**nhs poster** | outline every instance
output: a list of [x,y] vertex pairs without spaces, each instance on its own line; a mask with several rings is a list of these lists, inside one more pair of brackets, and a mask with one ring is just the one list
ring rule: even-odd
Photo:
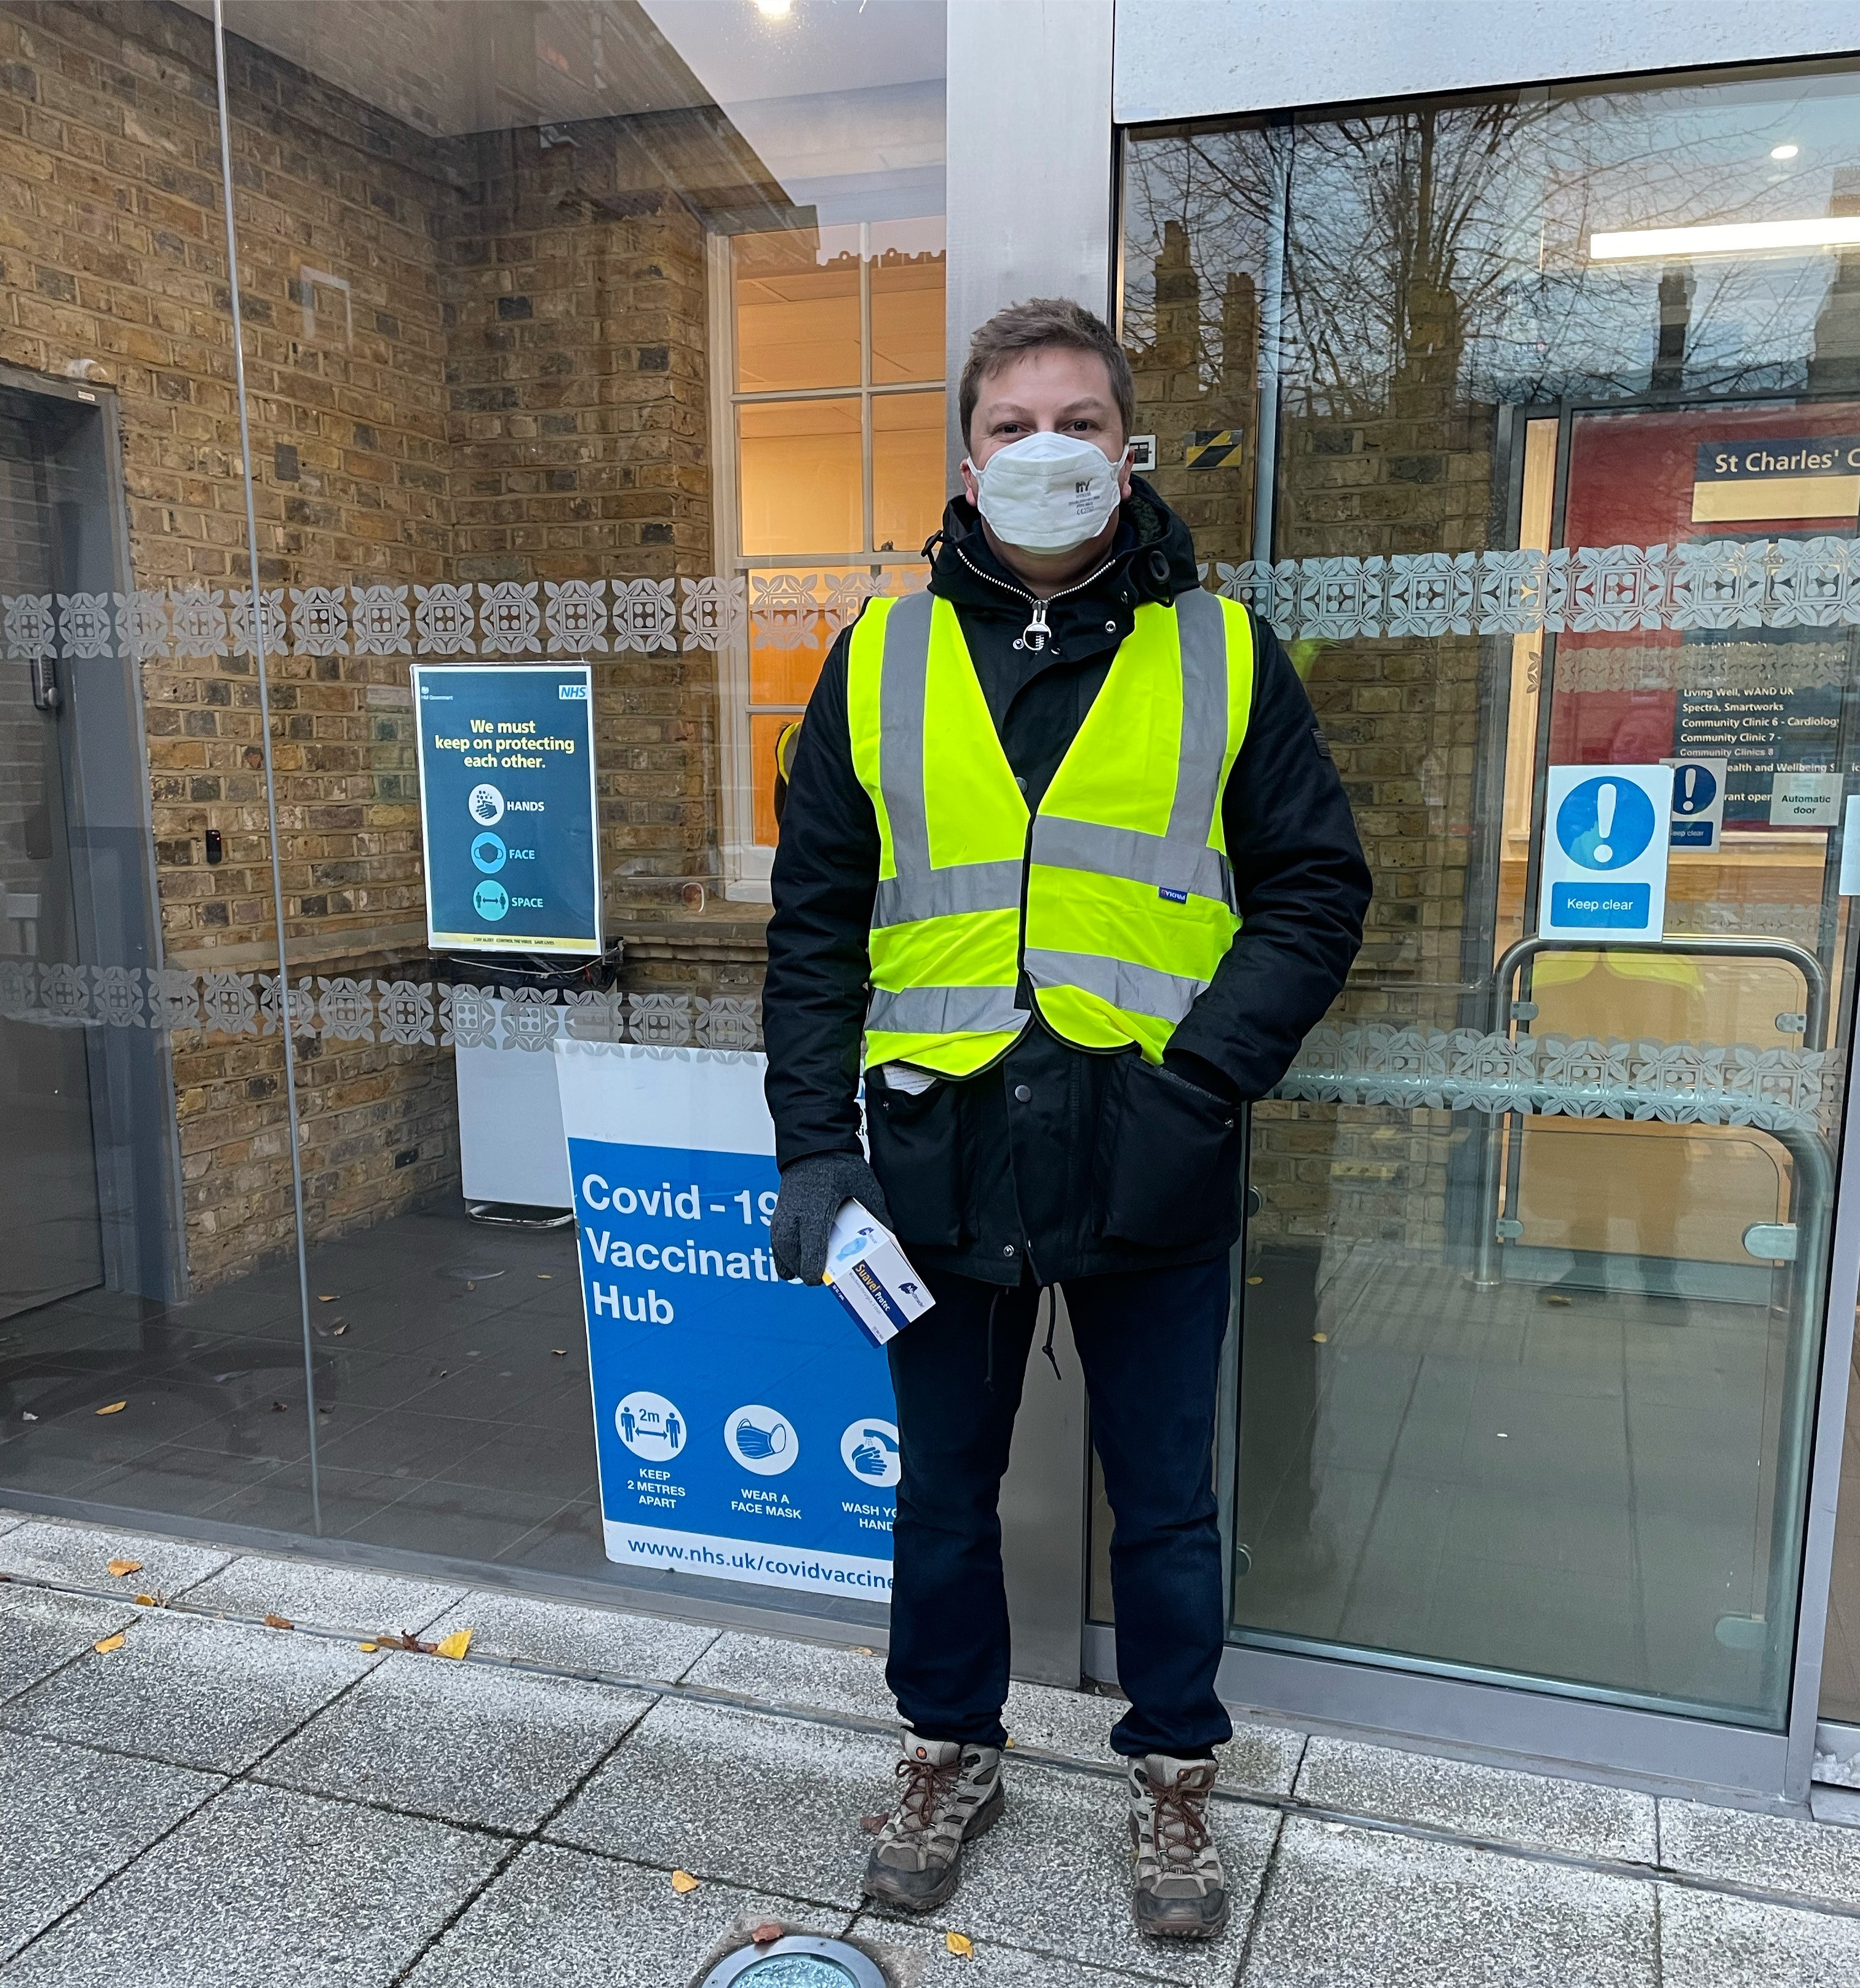
[[590,668],[583,663],[413,666],[429,945],[435,949],[598,954],[602,944]]
[[899,1449],[888,1365],[829,1290],[781,1282],[774,1272],[769,1226],[779,1185],[759,1054],[558,1040],[553,1046],[574,1192],[606,1551],[612,1561],[756,1584],[888,1600]]

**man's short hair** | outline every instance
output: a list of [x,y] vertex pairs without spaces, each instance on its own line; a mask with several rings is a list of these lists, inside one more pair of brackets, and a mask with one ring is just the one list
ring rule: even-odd
[[1067,298],[1035,298],[1014,303],[996,313],[974,332],[959,387],[959,414],[966,446],[981,385],[987,377],[1023,353],[1051,347],[1094,353],[1105,363],[1127,440],[1135,425],[1135,385],[1129,361],[1105,321],[1079,303]]

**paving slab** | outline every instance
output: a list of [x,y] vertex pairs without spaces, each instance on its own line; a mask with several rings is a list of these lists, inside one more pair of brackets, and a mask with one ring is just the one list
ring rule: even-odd
[[0,1703],[18,1695],[96,1642],[134,1623],[137,1610],[102,1599],[12,1586],[0,1586]]
[[48,1737],[92,1744],[180,1764],[232,1773],[243,1770],[381,1659],[344,1642],[151,1609],[129,1628],[123,1647],[104,1655],[90,1652],[5,1706],[4,1723]]
[[1295,1787],[1300,1798],[1317,1805],[1422,1823],[1459,1834],[1652,1865],[1658,1859],[1655,1799],[1631,1790],[1447,1760],[1315,1735],[1310,1741]]
[[546,1831],[550,1839],[785,1897],[857,1907],[858,1882],[869,1841],[857,1828],[858,1816],[890,1802],[897,1748],[889,1739],[687,1701],[663,1701],[655,1706]]
[[1670,1868],[1731,1880],[1760,1889],[1860,1906],[1860,1831],[1723,1808],[1673,1798],[1659,1801],[1660,1861]]
[[[1211,1818],[1234,1897],[1231,1927],[1223,1940],[1210,1943],[1148,1942],[1135,1932],[1128,1912],[1129,1861],[1126,1792],[1118,1781],[1022,1763],[1009,1770],[1004,1816],[989,1833],[966,1851],[962,1888],[932,1925],[1072,1963],[1135,1973],[1146,1979],[1227,1988],[1238,1969],[1250,1918],[1279,1824],[1277,1812],[1231,1804],[1216,1804]],[[874,1912],[863,1922],[874,1939],[881,1925],[920,1923]],[[873,1808],[889,1801],[889,1789],[874,1789]]]
[[274,1613],[299,1624],[371,1633],[385,1629],[417,1635],[464,1596],[464,1588],[421,1581],[363,1567],[260,1556],[245,1556],[188,1591],[188,1606],[259,1617]]
[[[115,1529],[69,1524],[54,1520],[32,1520],[0,1536],[0,1573],[59,1584],[103,1591],[151,1592],[171,1600],[225,1566],[235,1557],[230,1551]],[[107,1563],[118,1558],[140,1560],[141,1567],[127,1576],[112,1577]]]
[[844,1932],[849,1913],[707,1881],[683,1895],[671,1889],[668,1873],[542,1843],[528,1847],[482,1892],[408,1976],[408,1988],[565,1988],[565,1983],[600,1983],[604,1988],[683,1988],[713,1949],[732,1934],[746,1934],[766,1920],[832,1938]]
[[1652,1988],[1658,1977],[1654,1886],[1644,1883],[1302,1817],[1287,1819],[1250,1946],[1243,1988]]
[[475,1590],[428,1627],[427,1635],[432,1638],[468,1626],[474,1631],[473,1652],[541,1663],[569,1670],[667,1682],[678,1680],[719,1635],[714,1628],[611,1610],[582,1607],[506,1593]]
[[884,1680],[884,1656],[870,1648],[825,1646],[778,1638],[732,1631],[720,1635],[685,1675],[684,1682],[707,1689],[729,1692],[775,1703],[819,1709],[895,1723],[898,1716],[895,1702]]
[[466,1824],[521,1831],[537,1827],[654,1702],[645,1695],[604,1685],[404,1653],[384,1663],[300,1729],[260,1767],[262,1778],[290,1787],[381,1804]]
[[[868,1913],[854,1922],[851,1940],[871,1956],[901,1988],[1131,1988],[1131,1983],[1170,1980],[1171,1976],[1097,1967],[976,1937],[972,1952],[962,1956],[950,1952],[944,1929]],[[961,1930],[959,1905],[952,1906],[954,1929]]]
[[28,1514],[5,1509],[0,1509],[0,1533],[9,1531],[28,1522]]
[[1662,1988],[1828,1988],[1831,1984],[1860,1980],[1860,1922],[1851,1919],[1669,1886],[1659,1887]]
[[12,1963],[7,1988],[198,1988],[204,1983],[288,1982],[293,1988],[386,1988],[509,1851],[508,1843],[438,1824],[246,1783],[218,1796]]
[[0,1963],[129,1861],[164,1832],[225,1784],[221,1777],[46,1741],[24,1734],[0,1733]]
[[[1110,1731],[1128,1709],[1128,1702],[1119,1696],[1080,1692],[1016,1682],[1010,1685],[1003,1720],[1016,1745],[1115,1765],[1119,1763],[1109,1743]],[[1236,1721],[1233,1738],[1217,1750],[1220,1780],[1226,1786],[1289,1794],[1304,1745],[1304,1733],[1258,1721]]]

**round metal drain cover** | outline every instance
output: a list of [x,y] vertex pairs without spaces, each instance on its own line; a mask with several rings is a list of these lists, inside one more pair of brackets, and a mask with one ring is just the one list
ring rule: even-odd
[[841,1941],[804,1935],[788,1935],[762,1946],[746,1946],[729,1954],[705,1976],[700,1988],[887,1988],[882,1973],[867,1956]]

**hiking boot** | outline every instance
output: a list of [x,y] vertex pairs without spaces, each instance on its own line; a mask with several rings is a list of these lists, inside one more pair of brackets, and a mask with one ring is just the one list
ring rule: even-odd
[[992,1826],[1002,1813],[1004,1794],[1000,1774],[1001,1751],[997,1748],[922,1739],[907,1733],[896,1773],[904,1785],[898,1805],[881,1826],[861,1882],[864,1895],[885,1907],[909,1912],[926,1912],[943,1904],[957,1888],[962,1848]]
[[1131,1913],[1139,1932],[1154,1937],[1212,1940],[1220,1937],[1229,1924],[1229,1901],[1223,1869],[1207,1822],[1206,1807],[1217,1777],[1216,1763],[1152,1753],[1129,1764],[1130,1827],[1135,1865]]

